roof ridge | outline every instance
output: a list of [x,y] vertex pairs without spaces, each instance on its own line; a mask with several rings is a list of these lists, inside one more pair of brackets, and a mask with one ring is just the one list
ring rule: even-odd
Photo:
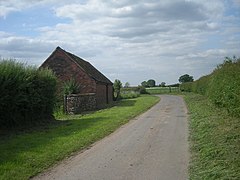
[[67,51],[63,49],[58,46],[56,49],[57,50],[61,50],[73,61],[85,72],[92,78],[97,81],[100,82],[112,84],[112,82],[103,74],[89,62],[79,57],[74,54]]

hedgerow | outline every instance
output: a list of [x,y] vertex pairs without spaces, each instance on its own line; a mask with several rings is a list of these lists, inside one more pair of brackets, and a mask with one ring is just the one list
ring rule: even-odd
[[234,59],[227,58],[226,59],[223,64],[219,65],[210,75],[204,76],[197,80],[193,82],[188,83],[184,83],[179,86],[182,91],[186,91],[193,92],[208,96],[216,106],[227,108],[228,112],[234,116],[240,117],[240,59],[232,58]]
[[38,123],[45,120],[50,117],[51,117],[53,110],[55,99],[56,82],[56,78],[51,70],[45,69],[37,69],[36,67],[26,66],[24,64],[16,62],[12,60],[4,60],[0,62],[0,126],[11,127],[20,126],[25,125],[31,123]]

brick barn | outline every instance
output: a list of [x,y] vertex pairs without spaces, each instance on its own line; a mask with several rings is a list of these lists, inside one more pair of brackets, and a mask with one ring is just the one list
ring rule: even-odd
[[100,108],[109,103],[113,101],[113,83],[99,71],[92,65],[88,62],[75,55],[64,50],[59,47],[57,47],[53,52],[44,62],[39,68],[48,68],[52,70],[60,81],[61,82],[65,82],[73,78],[77,82],[82,86],[81,90],[81,94],[91,93],[95,93],[96,101],[96,108]]

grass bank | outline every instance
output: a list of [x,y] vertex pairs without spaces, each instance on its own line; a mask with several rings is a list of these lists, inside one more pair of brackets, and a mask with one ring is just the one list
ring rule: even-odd
[[212,73],[206,76],[204,76],[197,80],[193,82],[189,82],[181,84],[180,88],[182,91],[198,93],[207,96],[215,105],[219,107],[223,107],[229,112],[231,116],[239,117],[240,119],[240,58],[238,58],[238,60],[235,56],[234,58],[226,58],[224,62],[222,64],[218,65]]
[[128,122],[132,118],[147,110],[148,109],[159,101],[159,97],[147,96],[142,96],[138,98],[123,100],[117,103],[114,107],[107,109],[98,111],[87,115],[81,116],[77,115],[68,117],[68,119],[53,127],[20,134],[14,134],[10,136],[4,136],[0,138],[0,179],[27,179],[41,172],[57,162],[61,160],[75,152],[85,148],[94,142],[106,136],[115,130],[120,126]]
[[190,142],[191,152],[190,175],[190,179],[198,180],[205,179],[230,179],[232,180],[240,178],[240,119],[235,117],[230,117],[226,109],[220,108],[216,108],[216,106],[205,97],[201,95],[190,93],[185,95],[185,99],[190,113]]

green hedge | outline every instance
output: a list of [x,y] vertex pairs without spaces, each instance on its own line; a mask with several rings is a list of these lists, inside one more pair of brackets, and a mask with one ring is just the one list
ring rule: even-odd
[[25,67],[24,64],[13,61],[4,60],[0,62],[0,126],[12,127],[25,125],[31,123],[38,123],[48,118],[52,115],[54,104],[55,98],[56,82],[56,78],[50,70],[44,69],[39,70],[34,67]]
[[191,83],[184,83],[179,86],[182,91],[186,91],[193,92],[208,96],[212,101],[217,106],[226,108],[229,112],[231,114],[234,116],[240,117],[240,59],[234,59],[234,60],[227,58],[224,62],[224,63],[218,66],[210,75],[204,76],[199,79],[198,80]]

